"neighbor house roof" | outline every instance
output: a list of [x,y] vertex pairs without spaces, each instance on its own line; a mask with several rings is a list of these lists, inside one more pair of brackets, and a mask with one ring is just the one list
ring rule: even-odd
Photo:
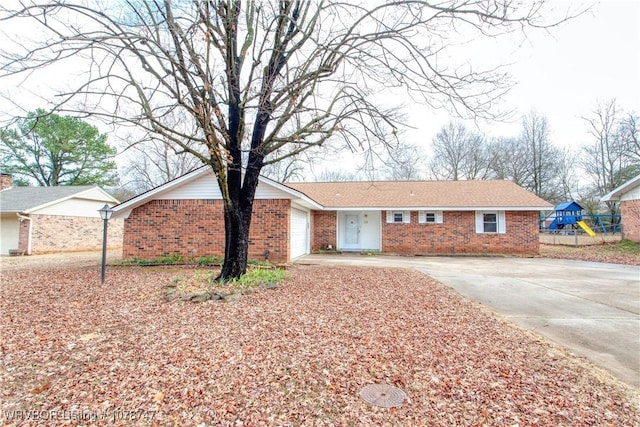
[[619,200],[621,196],[629,192],[635,188],[640,186],[640,175],[638,175],[612,191],[601,198],[601,201],[614,201]]
[[392,208],[396,209],[409,208],[416,208],[452,210],[486,208],[497,208],[513,210],[548,210],[554,208],[551,204],[510,181],[502,180],[487,180],[483,181],[400,181],[287,183],[286,185],[303,193],[328,209],[369,208]]
[[13,187],[0,192],[0,213],[12,213],[16,212],[25,213],[29,213],[60,202],[73,198],[85,198],[93,200],[100,200],[105,202],[116,203],[118,201],[99,187],[94,185],[88,186],[58,186],[36,187]]

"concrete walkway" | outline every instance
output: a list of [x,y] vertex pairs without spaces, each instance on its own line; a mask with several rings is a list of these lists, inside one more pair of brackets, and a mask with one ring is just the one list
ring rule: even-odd
[[427,257],[364,256],[363,255],[310,255],[297,259],[297,263],[335,265],[382,266],[413,268],[438,280],[468,298],[481,303],[515,323],[538,333],[607,370],[623,381],[635,387],[640,387],[640,268],[634,266],[540,258]]

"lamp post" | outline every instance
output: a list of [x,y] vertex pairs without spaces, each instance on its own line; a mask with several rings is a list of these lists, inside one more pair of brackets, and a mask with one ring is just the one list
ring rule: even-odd
[[101,276],[101,284],[104,284],[105,280],[106,259],[107,245],[107,235],[108,221],[111,217],[113,213],[113,209],[106,204],[102,208],[98,210],[100,216],[103,221],[103,236],[102,253]]

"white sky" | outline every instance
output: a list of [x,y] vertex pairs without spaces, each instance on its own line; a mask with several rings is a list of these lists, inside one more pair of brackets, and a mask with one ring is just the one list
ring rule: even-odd
[[[584,121],[581,117],[590,115],[599,101],[607,101],[615,97],[619,108],[640,114],[640,0],[604,0],[594,5],[591,11],[552,30],[551,34],[541,32],[529,32],[529,41],[516,51],[507,53],[513,63],[507,70],[518,83],[505,98],[505,109],[517,109],[514,123],[502,123],[480,124],[480,130],[484,133],[495,136],[517,136],[521,127],[520,117],[532,110],[546,117],[551,129],[551,141],[558,146],[578,146],[590,142]],[[426,109],[412,113],[411,124],[419,129],[407,133],[408,141],[421,145],[431,140],[439,129],[450,120],[449,115],[444,112],[433,115]],[[500,56],[501,47],[496,47],[481,54]],[[561,1],[557,6],[576,7],[578,2]]]
[[[518,136],[521,126],[520,117],[533,109],[547,118],[551,129],[551,141],[557,145],[577,147],[591,142],[582,116],[588,116],[595,108],[598,101],[606,101],[615,98],[620,109],[640,113],[640,0],[604,0],[595,4],[589,12],[554,29],[548,34],[542,30],[528,32],[529,38],[524,44],[517,46],[507,40],[501,44],[495,41],[486,42],[487,48],[474,60],[511,62],[508,71],[518,83],[504,99],[504,108],[518,110],[513,123],[479,123],[480,131],[491,136]],[[415,128],[402,135],[404,141],[425,147],[425,151],[438,130],[450,120],[450,115],[444,111],[435,113],[426,107],[412,106],[409,112],[409,124]],[[559,11],[584,5],[583,1],[560,0],[554,3]],[[45,104],[34,96],[20,100],[28,111]],[[0,100],[0,118],[22,113]],[[15,92],[17,81],[0,80],[0,93]],[[51,76],[60,74],[48,72],[48,81],[40,87],[22,87],[42,95],[44,87],[53,84]]]

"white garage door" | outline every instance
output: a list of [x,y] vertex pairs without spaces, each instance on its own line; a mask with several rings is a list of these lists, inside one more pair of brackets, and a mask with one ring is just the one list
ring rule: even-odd
[[2,215],[0,222],[0,254],[4,255],[8,255],[10,249],[18,249],[19,231],[20,224],[18,219],[15,214],[11,215]]
[[290,257],[293,259],[309,253],[309,237],[308,214],[304,211],[292,208],[291,212],[290,243]]

